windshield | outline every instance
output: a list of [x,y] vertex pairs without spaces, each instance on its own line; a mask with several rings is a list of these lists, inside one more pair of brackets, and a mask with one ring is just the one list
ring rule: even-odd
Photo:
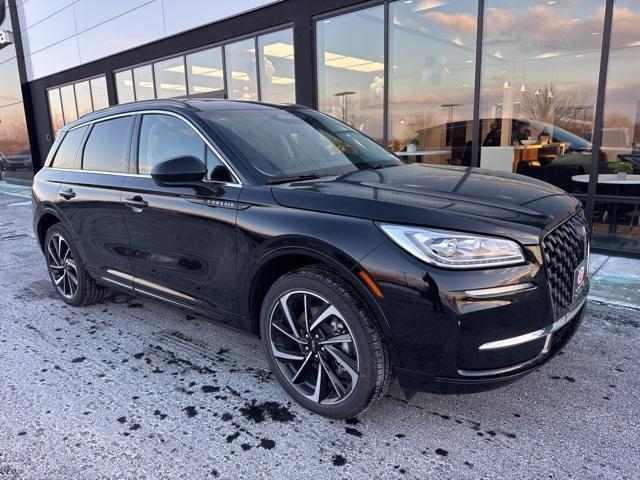
[[198,113],[222,139],[249,165],[267,182],[283,178],[292,178],[304,176],[336,176],[359,170],[388,167],[402,164],[401,160],[367,137],[355,130],[327,116],[311,110],[295,110],[247,108],[243,109],[202,111]]

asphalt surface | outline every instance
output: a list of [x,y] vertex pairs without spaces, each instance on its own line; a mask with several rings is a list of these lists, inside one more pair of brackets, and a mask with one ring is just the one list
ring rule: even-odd
[[561,356],[517,383],[491,392],[461,396],[418,395],[407,404],[396,384],[385,398],[358,418],[346,422],[323,419],[290,402],[269,371],[258,340],[201,318],[148,300],[117,296],[92,307],[73,309],[56,298],[31,229],[31,210],[27,205],[0,206],[0,479],[208,478],[640,478],[640,366],[639,357],[640,311],[591,301],[583,326]]

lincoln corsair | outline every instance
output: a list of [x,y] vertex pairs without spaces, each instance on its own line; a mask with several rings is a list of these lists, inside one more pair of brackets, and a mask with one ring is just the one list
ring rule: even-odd
[[260,337],[270,366],[285,391],[304,407],[327,417],[344,418],[357,414],[383,395],[394,376],[409,395],[416,391],[473,392],[502,386],[539,367],[565,346],[583,318],[588,288],[589,231],[579,202],[552,185],[522,176],[471,168],[406,163],[351,127],[306,107],[217,100],[169,100],[132,103],[89,114],[62,128],[33,184],[34,226],[54,286],[62,301],[77,307],[100,301],[111,289],[145,296],[200,313]]

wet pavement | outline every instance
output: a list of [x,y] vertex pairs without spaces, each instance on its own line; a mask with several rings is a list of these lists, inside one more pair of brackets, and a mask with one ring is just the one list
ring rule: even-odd
[[31,209],[18,197],[11,206],[0,207],[0,468],[0,479],[216,478],[639,478],[640,425],[636,418],[640,409],[639,310],[591,300],[583,327],[561,355],[517,383],[491,392],[462,396],[419,394],[407,404],[396,384],[385,398],[364,414],[347,422],[326,420],[292,404],[269,372],[258,340],[201,318],[149,300],[117,296],[92,307],[72,309],[56,298],[31,229]]

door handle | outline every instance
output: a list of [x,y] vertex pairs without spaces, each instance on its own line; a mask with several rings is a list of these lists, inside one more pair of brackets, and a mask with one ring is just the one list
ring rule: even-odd
[[126,198],[123,203],[130,208],[137,212],[141,212],[143,208],[148,207],[148,202],[143,199],[139,194],[135,196],[130,198]]
[[71,188],[67,188],[69,189],[62,191],[58,193],[59,196],[67,200],[69,200],[75,197],[76,197],[76,193]]

